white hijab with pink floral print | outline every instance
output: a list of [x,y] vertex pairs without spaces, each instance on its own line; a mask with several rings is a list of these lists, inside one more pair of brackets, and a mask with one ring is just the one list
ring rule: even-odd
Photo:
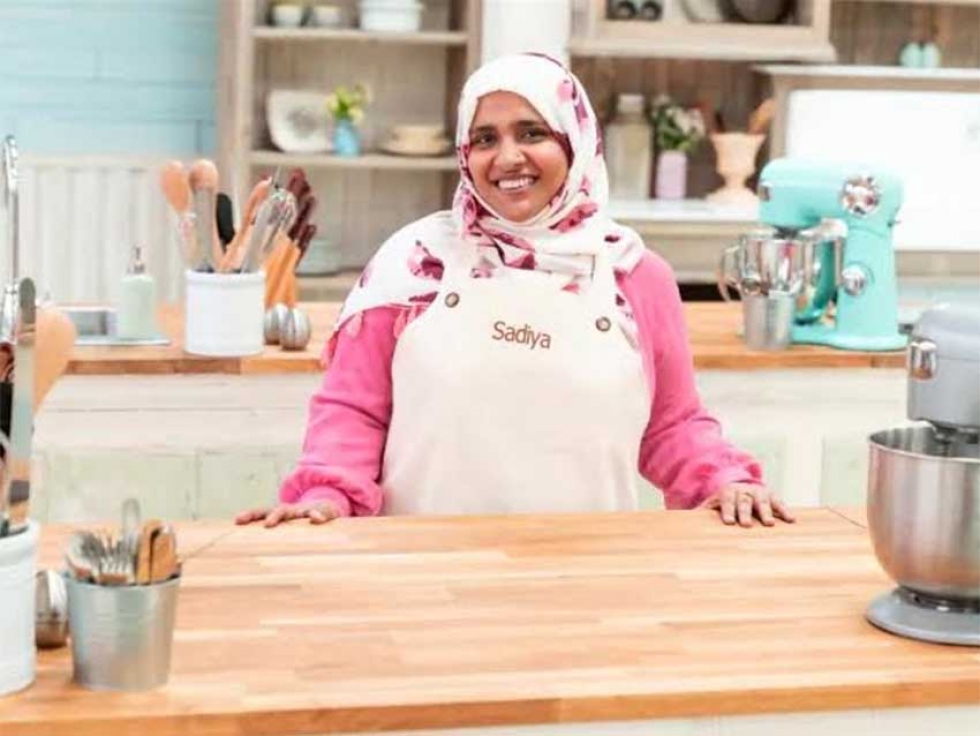
[[[629,273],[641,259],[645,247],[637,233],[612,221],[605,213],[608,200],[608,184],[599,123],[579,80],[559,62],[537,53],[503,56],[484,65],[469,78],[463,89],[459,106],[456,142],[461,177],[451,211],[438,212],[408,225],[388,239],[371,260],[345,302],[337,324],[347,323],[349,332],[357,333],[362,312],[378,306],[394,305],[410,307],[399,321],[398,331],[435,298],[447,258],[468,258],[473,277],[503,277],[511,269],[531,269],[555,274],[562,289],[577,293],[589,287],[595,256],[604,248],[615,270]],[[513,92],[525,98],[540,114],[569,154],[569,171],[563,187],[544,210],[528,222],[516,223],[502,218],[480,198],[468,169],[469,131],[481,97],[497,91]],[[621,295],[617,301],[628,319],[628,306]]]

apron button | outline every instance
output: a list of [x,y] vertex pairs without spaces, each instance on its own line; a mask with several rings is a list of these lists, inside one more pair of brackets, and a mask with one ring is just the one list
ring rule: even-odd
[[596,324],[597,329],[603,332],[607,332],[610,328],[611,324],[610,320],[606,317],[601,317],[596,320],[595,326]]
[[445,298],[445,304],[450,308],[457,306],[459,302],[459,295],[455,292],[450,292]]

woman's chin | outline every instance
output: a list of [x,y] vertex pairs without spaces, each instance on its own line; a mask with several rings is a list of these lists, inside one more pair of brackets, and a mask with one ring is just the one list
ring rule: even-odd
[[494,207],[495,211],[505,220],[518,224],[524,223],[534,218],[542,208],[528,199],[516,202],[512,201],[497,203]]

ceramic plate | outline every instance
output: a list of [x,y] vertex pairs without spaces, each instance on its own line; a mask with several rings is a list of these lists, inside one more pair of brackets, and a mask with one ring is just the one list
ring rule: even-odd
[[294,90],[273,90],[268,95],[266,109],[268,125],[271,139],[275,146],[284,152],[301,153],[329,152],[332,148],[330,134],[331,126],[324,93]]

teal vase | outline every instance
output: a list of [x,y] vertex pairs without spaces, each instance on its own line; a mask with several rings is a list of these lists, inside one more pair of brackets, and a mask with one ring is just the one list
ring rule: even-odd
[[356,128],[350,120],[344,119],[336,121],[333,137],[334,153],[339,156],[350,157],[359,156],[361,152],[360,141]]

